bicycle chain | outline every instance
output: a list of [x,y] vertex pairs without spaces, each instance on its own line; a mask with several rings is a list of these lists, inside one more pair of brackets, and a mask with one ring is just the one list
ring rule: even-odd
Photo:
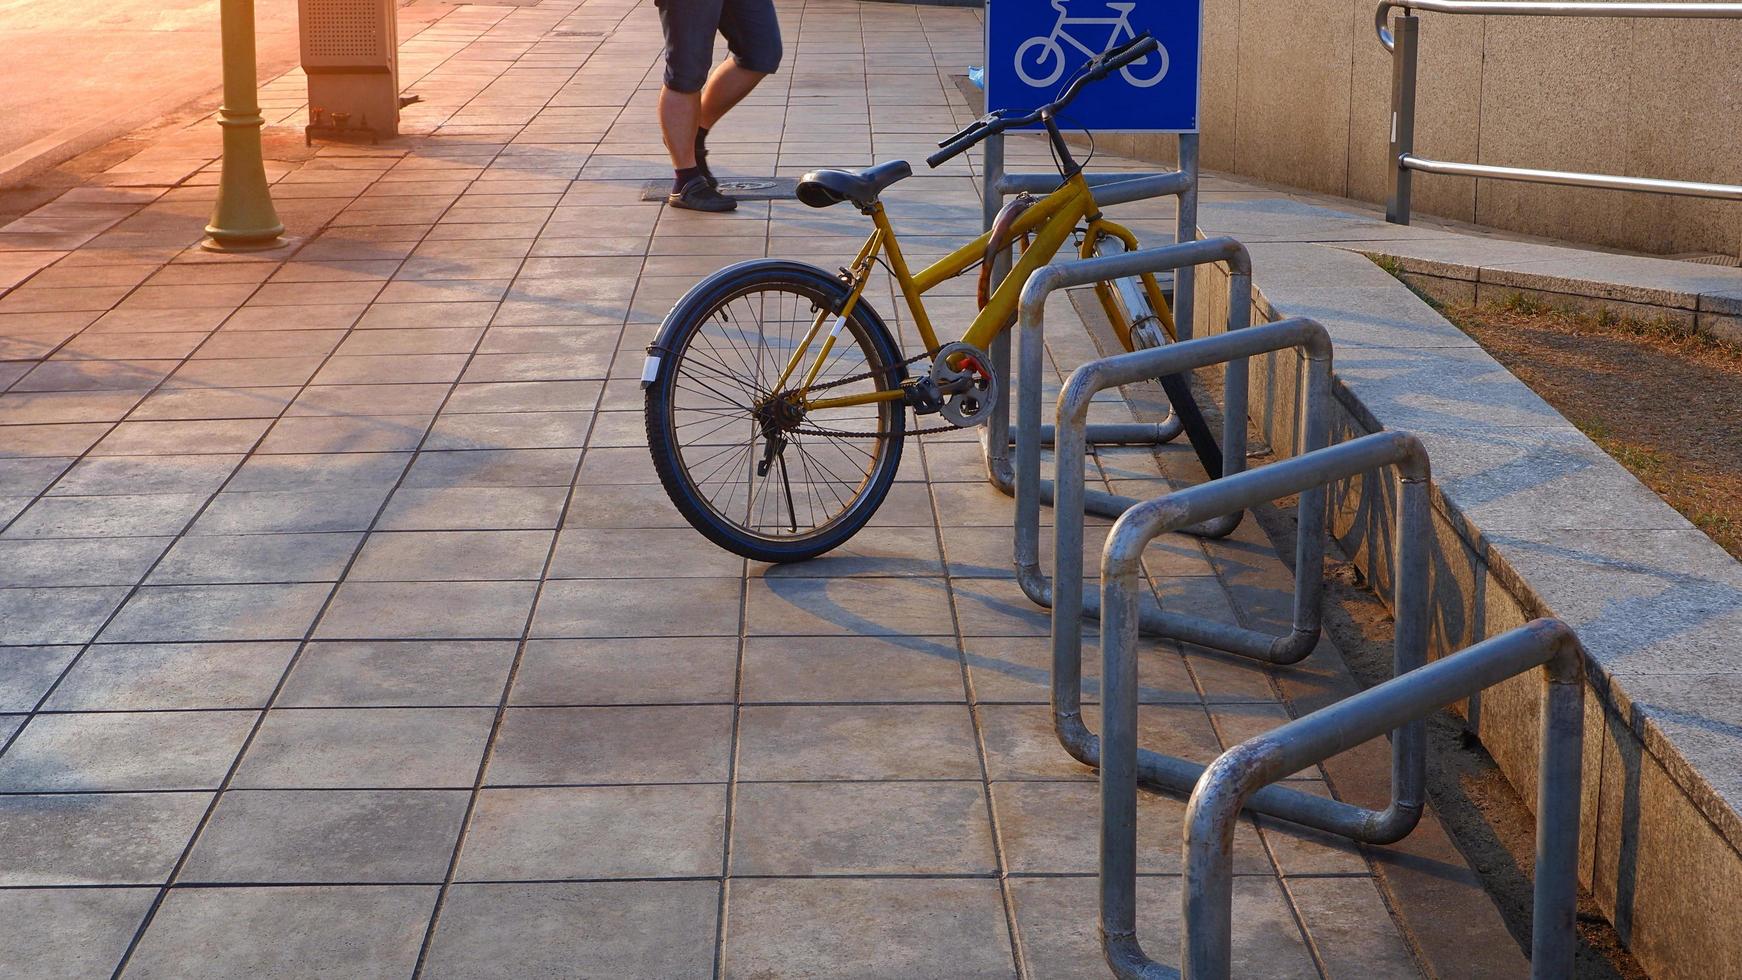
[[[892,438],[891,434],[870,432],[856,432],[803,427],[787,430],[793,434],[821,436],[827,438],[854,438],[885,439]],[[819,385],[813,385],[806,389],[807,393],[825,390],[859,381],[876,378],[879,374],[891,369],[875,369],[871,371],[842,378]],[[953,425],[946,425],[913,430],[904,432],[904,436],[916,436],[956,431],[964,427]],[[895,367],[904,367],[929,357],[929,353],[921,353],[905,360]]]

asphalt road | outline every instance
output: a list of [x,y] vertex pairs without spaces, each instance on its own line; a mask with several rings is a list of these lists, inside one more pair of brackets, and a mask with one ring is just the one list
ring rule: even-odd
[[[73,156],[207,97],[215,108],[220,85],[219,0],[0,0],[0,187],[16,183]],[[263,74],[274,74],[297,64],[297,0],[256,0],[258,61]]]

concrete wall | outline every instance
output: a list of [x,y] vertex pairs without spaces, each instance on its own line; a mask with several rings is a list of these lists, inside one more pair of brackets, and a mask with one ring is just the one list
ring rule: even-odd
[[[1426,12],[1422,16],[1416,151],[1424,157],[1455,161],[1742,184],[1742,22],[1451,16]],[[1390,187],[1387,151],[1391,57],[1378,43],[1373,29],[1374,0],[1207,0],[1202,166],[1340,196],[1382,203]],[[1656,253],[1711,252],[1742,255],[1742,204],[1418,174],[1415,178],[1416,211],[1544,236]],[[1173,154],[1172,137],[1113,140],[1111,146],[1165,161]]]

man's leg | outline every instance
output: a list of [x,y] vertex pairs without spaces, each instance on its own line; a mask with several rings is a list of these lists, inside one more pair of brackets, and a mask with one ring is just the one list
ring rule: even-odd
[[667,86],[662,88],[658,108],[658,115],[664,143],[672,160],[674,170],[682,170],[696,167],[695,146],[698,123],[704,100],[701,92],[679,92]]
[[720,22],[720,0],[661,0],[659,10],[666,43],[666,69],[657,111],[663,139],[673,165],[674,176],[668,203],[674,207],[714,212],[734,210],[737,203],[719,194],[696,159],[698,123],[712,55],[713,40]]
[[699,165],[707,172],[705,141],[708,133],[725,114],[745,98],[765,77],[778,69],[783,53],[779,24],[772,0],[722,0],[719,31],[728,42],[731,57],[714,67],[702,92],[695,149]]
[[712,129],[726,113],[740,102],[766,77],[767,73],[751,71],[740,66],[734,58],[729,57],[714,67],[700,96],[697,122],[700,128]]

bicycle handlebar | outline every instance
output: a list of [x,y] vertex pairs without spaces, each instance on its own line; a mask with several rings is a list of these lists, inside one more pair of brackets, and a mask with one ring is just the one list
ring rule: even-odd
[[1061,96],[1053,102],[1019,116],[1006,115],[1007,110],[996,110],[976,120],[961,131],[938,143],[940,149],[926,158],[927,167],[935,168],[992,135],[1049,119],[1075,99],[1086,85],[1101,80],[1157,50],[1160,44],[1146,31],[1125,44],[1105,51],[1091,58]]

